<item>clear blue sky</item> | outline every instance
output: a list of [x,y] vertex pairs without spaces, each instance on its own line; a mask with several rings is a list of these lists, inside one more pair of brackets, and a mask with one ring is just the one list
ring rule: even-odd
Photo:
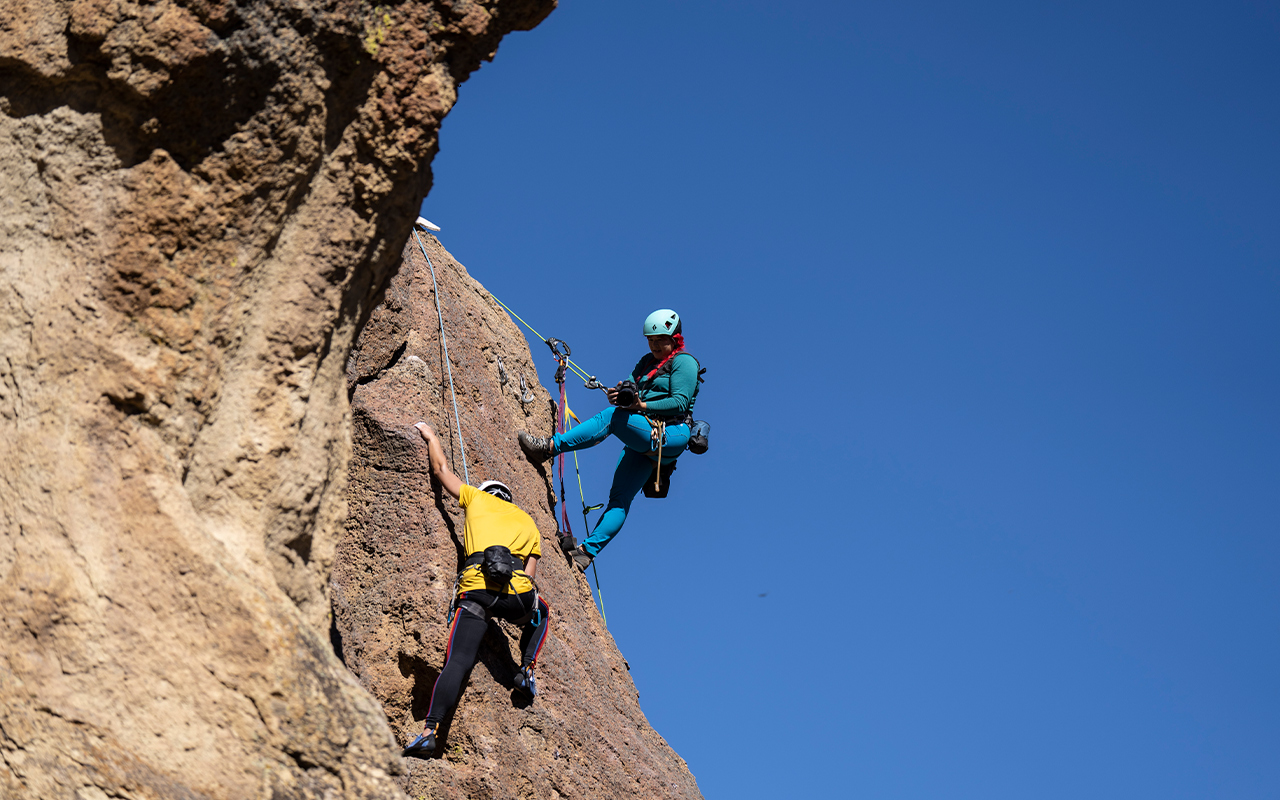
[[[672,306],[684,316],[690,348],[710,370],[697,410],[714,425],[710,454],[682,457],[668,500],[638,500],[626,528],[598,560],[610,627],[631,665],[647,717],[688,762],[707,798],[1278,798],[1280,787],[1280,9],[1276,3],[564,2],[539,29],[514,35],[465,86],[445,126],[425,215],[442,226],[441,240],[483,283],[545,333],[569,341],[580,364],[612,383],[644,352],[639,324],[651,309]],[[612,441],[583,455],[588,500],[603,501],[618,448]],[[593,414],[601,399],[571,384],[570,405]],[[550,386],[552,360],[534,343]]]

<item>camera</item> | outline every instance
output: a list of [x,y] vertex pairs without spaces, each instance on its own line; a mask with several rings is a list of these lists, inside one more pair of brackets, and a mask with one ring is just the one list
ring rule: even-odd
[[635,404],[637,397],[637,388],[635,383],[631,380],[625,380],[618,386],[614,401],[614,405],[625,408]]

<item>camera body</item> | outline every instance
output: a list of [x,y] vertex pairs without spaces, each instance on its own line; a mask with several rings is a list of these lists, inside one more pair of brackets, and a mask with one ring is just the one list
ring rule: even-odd
[[614,400],[614,405],[620,407],[628,407],[634,404],[638,398],[638,391],[635,383],[631,380],[627,380],[619,384]]

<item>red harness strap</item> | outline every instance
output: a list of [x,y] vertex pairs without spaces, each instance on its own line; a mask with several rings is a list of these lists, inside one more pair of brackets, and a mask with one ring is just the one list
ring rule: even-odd
[[683,334],[674,334],[672,337],[677,347],[664,358],[649,372],[645,375],[644,380],[652,380],[662,368],[673,358],[677,355],[685,352],[685,346]]

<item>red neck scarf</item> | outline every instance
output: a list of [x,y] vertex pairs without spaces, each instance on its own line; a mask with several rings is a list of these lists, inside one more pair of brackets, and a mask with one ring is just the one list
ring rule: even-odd
[[678,333],[672,336],[676,346],[674,350],[663,359],[649,372],[645,375],[644,380],[648,381],[653,379],[666,363],[679,354],[685,352],[684,336]]

